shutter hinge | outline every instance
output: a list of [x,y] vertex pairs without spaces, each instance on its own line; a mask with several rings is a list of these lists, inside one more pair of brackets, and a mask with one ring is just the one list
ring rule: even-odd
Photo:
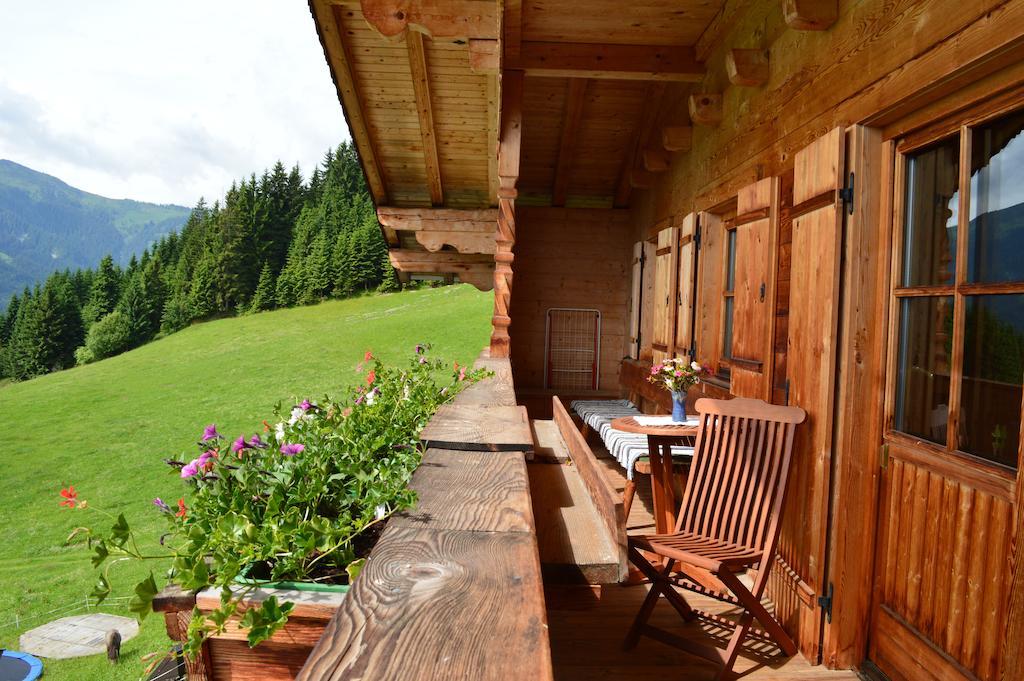
[[784,384],[784,401],[786,407],[790,404],[790,380],[787,378]]
[[677,290],[677,307],[681,307],[682,305],[682,299],[681,292]]
[[819,606],[822,610],[827,622],[831,623],[832,619],[832,611],[834,591],[834,586],[832,582],[829,582],[826,594],[818,597],[817,602]]
[[701,225],[697,224],[699,225],[696,227],[693,240],[695,245],[696,250],[700,251],[701,245]]
[[847,185],[839,190],[839,196],[847,210],[848,214],[853,215],[854,211],[854,185],[855,177],[853,172],[851,171],[848,176],[848,180]]
[[889,444],[883,444],[880,449],[879,460],[880,468],[884,470],[888,468],[889,454]]

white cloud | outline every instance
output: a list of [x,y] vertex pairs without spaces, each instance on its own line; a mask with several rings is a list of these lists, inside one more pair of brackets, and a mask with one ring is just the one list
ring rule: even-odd
[[267,168],[280,158],[287,167],[298,162],[307,176],[326,150],[349,136],[307,4],[296,0],[179,0],[163,3],[139,0],[21,2],[17,0],[0,1],[0,156],[58,177],[76,187],[111,197],[193,205],[201,195],[211,200],[220,197],[233,180]]

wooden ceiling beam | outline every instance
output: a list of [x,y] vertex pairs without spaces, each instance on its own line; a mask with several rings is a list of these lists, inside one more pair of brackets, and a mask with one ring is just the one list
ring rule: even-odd
[[374,201],[379,204],[388,202],[388,194],[373,140],[370,135],[366,118],[364,114],[351,64],[344,42],[340,38],[340,29],[332,6],[324,0],[315,0],[311,5],[316,21],[322,45],[343,109],[350,130]]
[[396,271],[412,274],[454,274],[459,276],[461,280],[472,284],[481,290],[489,290],[493,288],[495,263],[492,254],[464,254],[452,251],[431,252],[409,249],[391,249],[388,257]]
[[693,47],[540,42],[522,42],[520,56],[511,59],[506,51],[506,67],[524,71],[527,76],[660,81],[699,82],[706,72],[702,64],[697,62]]
[[565,112],[563,116],[557,165],[552,193],[552,206],[564,206],[566,201],[569,178],[571,173],[572,161],[575,154],[577,135],[582,114],[588,81],[584,79],[568,79]]
[[691,126],[664,126],[661,131],[661,137],[662,145],[668,152],[682,152],[689,151],[692,145],[692,141],[693,131]]
[[732,49],[727,52],[725,61],[726,73],[731,84],[743,87],[762,87],[769,79],[769,56],[767,51],[762,49]]
[[505,60],[511,60],[518,59],[521,51],[522,35],[522,20],[523,16],[521,0],[505,0],[503,12],[503,34],[502,38],[504,42],[503,48]]
[[663,82],[653,82],[647,85],[644,100],[644,105],[625,158],[619,172],[613,204],[616,207],[624,207],[628,205],[632,189],[632,181],[637,159],[640,154],[640,150],[647,148],[650,137],[661,107],[661,103],[667,88],[667,84]]
[[499,211],[495,208],[479,209],[463,209],[420,207],[413,208],[382,206],[377,209],[378,221],[383,225],[399,231],[437,230],[459,232],[473,232],[484,231],[493,235]]
[[406,36],[406,43],[421,135],[426,173],[431,202],[435,205],[442,205],[444,201],[443,189],[430,90],[423,35],[415,30]]
[[824,31],[831,27],[838,18],[838,0],[783,0],[782,6],[785,23],[791,28],[798,30],[813,31]]
[[723,120],[723,102],[721,94],[695,94],[689,96],[688,107],[691,120],[695,125],[716,126]]
[[435,38],[479,38],[496,40],[499,36],[498,3],[475,0],[360,0],[362,13],[368,24],[385,38],[398,39],[411,28],[410,33],[422,33]]

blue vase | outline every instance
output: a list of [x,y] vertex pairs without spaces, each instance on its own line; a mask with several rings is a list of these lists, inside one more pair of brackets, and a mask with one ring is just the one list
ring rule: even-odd
[[687,420],[686,411],[686,391],[672,392],[673,405],[672,414],[672,420],[675,422],[683,422]]

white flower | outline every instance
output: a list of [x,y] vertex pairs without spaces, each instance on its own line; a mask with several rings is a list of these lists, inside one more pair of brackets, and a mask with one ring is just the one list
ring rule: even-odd
[[375,516],[377,520],[383,519],[387,514],[387,509],[386,505],[382,504],[376,507],[375,512]]
[[278,422],[275,427],[275,434],[278,440],[279,441],[283,441],[285,436],[285,424],[282,422]]
[[374,402],[377,390],[375,388],[368,393],[366,395],[365,403],[368,405],[372,405]]
[[691,364],[691,368],[695,371],[699,371],[703,368],[702,367],[698,362],[694,361]]
[[410,392],[411,394],[410,388],[408,384],[405,384],[404,389],[404,394],[403,401],[404,399],[406,401],[410,399]]

